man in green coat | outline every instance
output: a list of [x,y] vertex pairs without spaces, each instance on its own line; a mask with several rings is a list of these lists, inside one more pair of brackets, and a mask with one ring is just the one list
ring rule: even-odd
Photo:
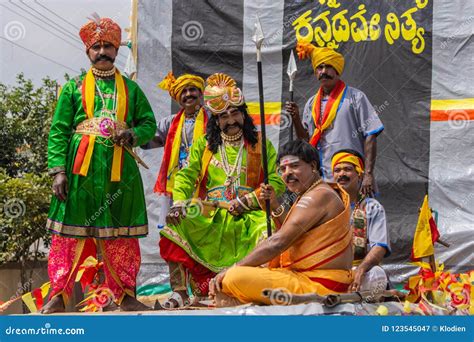
[[82,27],[79,34],[86,47],[86,52],[93,66],[86,74],[72,79],[63,87],[52,122],[48,146],[48,161],[49,173],[53,178],[53,196],[46,226],[53,234],[48,263],[48,271],[51,283],[50,302],[43,308],[42,314],[65,311],[65,304],[71,295],[78,270],[88,257],[95,256],[100,247],[104,265],[105,281],[99,288],[101,294],[106,293],[110,300],[105,302],[115,301],[123,310],[143,310],[148,308],[135,299],[136,278],[140,265],[140,252],[138,238],[148,235],[148,227],[143,185],[132,148],[148,142],[155,134],[156,122],[147,98],[136,83],[122,76],[113,64],[121,41],[121,28],[110,19],[96,17]]

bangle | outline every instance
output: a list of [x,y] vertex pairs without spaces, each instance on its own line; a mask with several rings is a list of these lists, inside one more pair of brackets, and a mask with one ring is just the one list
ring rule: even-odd
[[246,205],[245,205],[239,197],[236,197],[237,202],[246,210],[248,211],[252,210]]
[[174,201],[171,207],[186,207],[187,203],[185,200],[178,200]]
[[247,194],[243,197],[246,199],[246,202],[251,209],[251,210],[260,209],[261,209],[257,199],[256,198],[254,190],[253,192]]
[[58,174],[59,173],[65,173],[65,167],[63,166],[59,166],[57,167],[56,167],[49,169],[48,174],[50,176],[54,176]]
[[272,216],[276,218],[281,216],[284,212],[284,206],[282,205],[280,205],[276,210],[271,212]]

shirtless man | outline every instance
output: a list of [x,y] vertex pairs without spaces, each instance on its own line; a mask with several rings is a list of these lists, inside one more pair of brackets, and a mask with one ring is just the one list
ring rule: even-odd
[[300,195],[286,216],[283,206],[278,203],[273,188],[268,185],[261,185],[260,200],[270,199],[273,218],[279,229],[269,238],[260,244],[247,256],[233,266],[219,273],[210,284],[210,295],[215,298],[217,306],[238,305],[244,303],[271,304],[270,299],[262,296],[262,291],[266,289],[285,288],[288,292],[296,294],[315,293],[322,295],[347,292],[352,280],[351,268],[353,255],[352,248],[352,234],[350,228],[350,197],[338,184],[328,184],[322,181],[319,171],[319,160],[317,150],[304,140],[296,140],[284,146],[280,151],[278,160],[280,173],[289,190]]

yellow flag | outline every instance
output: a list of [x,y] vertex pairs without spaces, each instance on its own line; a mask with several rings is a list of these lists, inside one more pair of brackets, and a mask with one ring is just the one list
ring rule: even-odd
[[33,297],[31,292],[25,293],[27,294],[22,295],[22,299],[26,306],[27,306],[31,313],[33,313],[37,312],[37,308]]
[[421,259],[419,258],[430,256],[434,254],[433,241],[437,239],[439,235],[430,210],[428,202],[428,196],[426,195],[423,202],[419,216],[417,225],[414,236],[411,259],[415,261]]

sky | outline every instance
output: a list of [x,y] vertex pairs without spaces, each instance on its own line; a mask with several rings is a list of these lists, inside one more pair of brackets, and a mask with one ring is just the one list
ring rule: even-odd
[[[0,0],[0,82],[9,85],[15,85],[16,76],[21,72],[36,85],[40,85],[43,78],[47,76],[56,80],[61,84],[65,84],[64,73],[74,76],[80,73],[81,68],[89,69],[90,63],[85,53],[84,46],[78,34],[81,26],[85,24],[92,13],[96,12],[102,17],[110,17],[122,27],[122,40],[127,39],[127,33],[123,29],[129,27],[131,0]],[[121,47],[116,64],[123,71],[128,53],[128,47]]]

